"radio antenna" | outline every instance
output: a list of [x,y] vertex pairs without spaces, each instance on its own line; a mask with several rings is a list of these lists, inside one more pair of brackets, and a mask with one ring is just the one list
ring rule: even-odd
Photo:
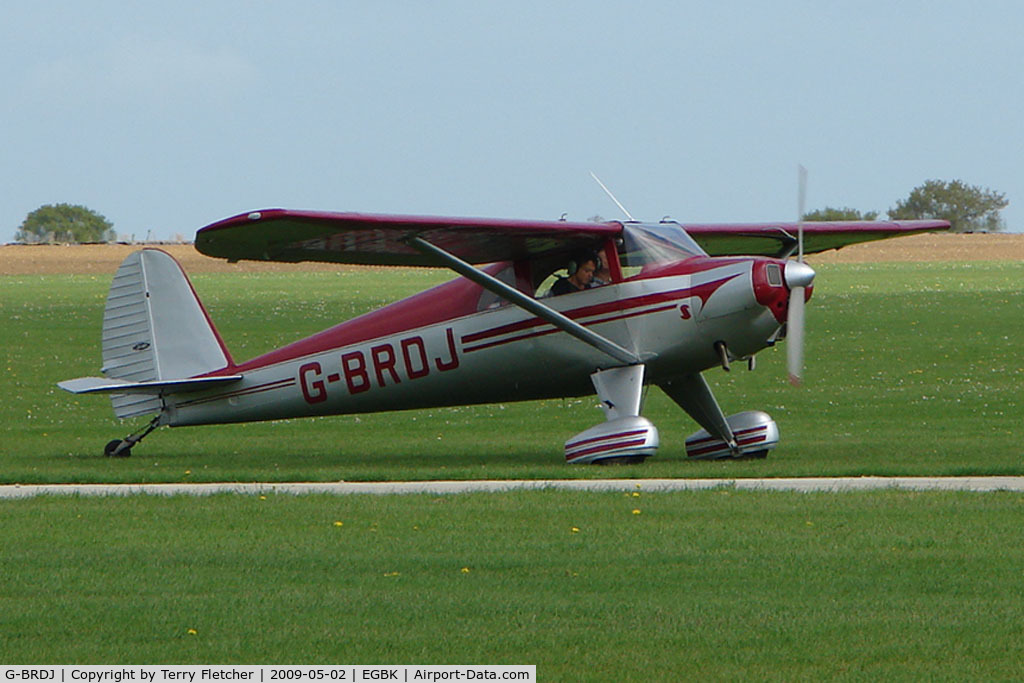
[[606,186],[596,175],[592,170],[590,174],[608,196],[626,216],[631,221],[636,221],[636,220]]

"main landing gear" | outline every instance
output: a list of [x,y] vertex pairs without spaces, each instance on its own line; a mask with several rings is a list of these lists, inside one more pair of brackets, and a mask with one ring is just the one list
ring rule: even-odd
[[607,421],[578,434],[564,443],[566,462],[570,464],[626,464],[639,463],[656,452],[659,444],[658,430],[650,421],[639,415],[642,401],[644,365],[640,364],[594,372],[591,377]]
[[116,439],[108,442],[104,448],[104,456],[111,457],[131,457],[131,448],[159,426],[161,415],[157,415],[145,428],[129,435],[123,439]]

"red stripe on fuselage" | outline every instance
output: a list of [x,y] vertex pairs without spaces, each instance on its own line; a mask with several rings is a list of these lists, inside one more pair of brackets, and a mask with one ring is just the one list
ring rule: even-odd
[[[565,311],[562,314],[574,320],[612,312],[621,314],[584,324],[595,325],[601,323],[607,323],[628,317],[667,310],[674,307],[675,303],[649,310],[630,312],[625,311],[645,306],[698,296],[702,304],[706,304],[713,294],[725,284],[737,278],[741,273],[737,272],[712,282],[685,288],[615,300]],[[539,317],[531,317],[524,320],[470,334],[462,337],[463,344],[531,329],[550,324]],[[510,342],[556,333],[557,329],[548,330],[465,348],[466,353]]]
[[227,399],[234,397],[251,395],[288,387],[296,385],[296,378],[287,378],[228,392],[215,395],[177,403],[178,407],[192,406]]
[[[551,327],[551,328],[485,343],[474,346],[467,346],[462,349],[467,353],[503,345],[505,344],[553,334],[562,331],[558,328]],[[647,309],[596,320],[589,321],[583,324],[587,326],[605,323],[673,309],[675,308],[675,304],[651,309]],[[465,336],[462,341],[465,342]]]

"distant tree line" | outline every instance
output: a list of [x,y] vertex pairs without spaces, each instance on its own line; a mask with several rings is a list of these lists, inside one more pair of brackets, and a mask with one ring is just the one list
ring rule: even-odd
[[115,241],[116,237],[112,223],[100,214],[84,206],[62,203],[42,206],[28,214],[15,235],[15,241],[33,243],[45,242],[72,243]]
[[[930,180],[913,190],[907,198],[899,201],[888,212],[889,219],[942,219],[950,222],[954,232],[999,231],[1006,229],[1005,223],[1000,213],[1009,203],[1004,194],[976,186],[971,186],[959,180],[948,181]],[[117,240],[112,223],[100,214],[84,206],[61,203],[42,206],[28,214],[15,235],[16,241],[31,243],[66,243],[107,242]],[[856,209],[826,207],[803,215],[807,221],[877,220],[879,211],[862,212]],[[589,218],[601,222],[600,215]]]
[[[930,180],[914,189],[906,199],[898,201],[888,212],[889,220],[928,219],[940,219],[949,221],[954,232],[1003,231],[1006,226],[1000,213],[1009,203],[1004,194],[976,186],[971,186],[959,180],[948,181]],[[809,221],[876,220],[880,213],[876,211],[861,212],[855,209],[826,207],[804,215],[804,219]]]

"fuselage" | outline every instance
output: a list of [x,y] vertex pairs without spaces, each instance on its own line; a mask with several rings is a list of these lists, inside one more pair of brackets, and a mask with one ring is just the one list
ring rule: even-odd
[[[516,306],[507,304],[468,280],[462,277],[336,326],[265,355],[211,374],[242,374],[241,382],[203,392],[165,395],[164,425],[186,425],[234,422],[576,396],[595,393],[588,376],[596,370],[622,364]],[[546,305],[640,356],[647,367],[646,382],[655,384],[675,376],[702,371],[721,362],[715,343],[724,342],[733,357],[746,357],[775,342],[785,316],[789,293],[782,276],[786,262],[764,258],[716,258],[701,256],[648,268],[612,284],[543,300]],[[496,275],[510,264],[494,264],[486,269]]]

